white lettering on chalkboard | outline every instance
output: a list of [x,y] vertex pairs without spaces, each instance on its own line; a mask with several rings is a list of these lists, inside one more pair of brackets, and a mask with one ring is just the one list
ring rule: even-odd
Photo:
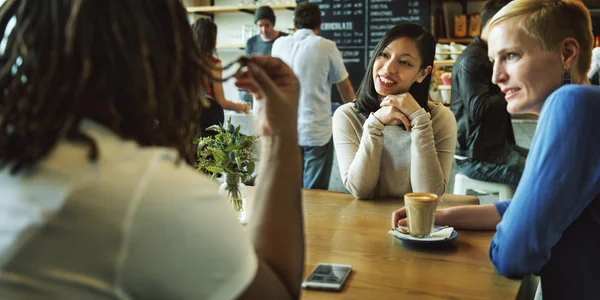
[[361,55],[360,51],[356,50],[342,50],[341,53],[345,64],[346,63],[360,63],[361,61]]
[[408,13],[411,15],[419,15],[420,12],[418,8],[412,8],[408,10]]
[[393,16],[393,12],[391,11],[371,11],[370,14],[370,16]]
[[360,55],[360,52],[357,50],[343,50],[345,51],[341,51],[341,52],[343,56],[352,57],[356,57]]
[[353,30],[353,22],[325,22],[321,24],[321,30],[325,31],[328,30]]
[[393,22],[397,24],[397,23],[404,22],[414,22],[416,23],[420,21],[421,20],[419,16],[413,16],[407,17],[401,16],[403,17],[382,18],[373,18],[372,17],[371,22],[383,22],[381,23],[388,22]]
[[359,57],[351,58],[343,57],[343,62],[346,63],[359,63],[361,62],[361,58]]
[[389,9],[389,6],[386,4],[371,4],[370,7],[372,10],[382,10]]
[[369,28],[374,31],[387,31],[395,26],[397,24],[384,24],[380,25],[370,25],[370,27]]

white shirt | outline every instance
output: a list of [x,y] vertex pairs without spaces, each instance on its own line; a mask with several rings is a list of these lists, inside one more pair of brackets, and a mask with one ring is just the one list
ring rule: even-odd
[[309,29],[299,29],[293,35],[279,38],[274,43],[271,55],[282,59],[294,72],[300,83],[300,96],[298,112],[298,132],[299,146],[323,146],[331,140],[332,133],[331,126],[331,95],[332,85],[344,81],[348,76],[342,57],[334,42],[316,35]]
[[600,72],[600,47],[597,47],[593,49],[592,54],[592,61],[590,69],[588,72],[588,78],[592,78],[599,70]]
[[95,164],[87,160],[88,146],[65,141],[59,143],[47,159],[39,163],[33,174],[12,176],[6,168],[0,171],[0,299],[233,299],[238,297],[253,280],[257,267],[257,259],[250,241],[242,229],[227,201],[218,195],[218,186],[183,163],[176,164],[177,154],[174,150],[161,147],[139,147],[136,143],[123,140],[104,127],[88,121],[80,127],[98,143],[100,157]]

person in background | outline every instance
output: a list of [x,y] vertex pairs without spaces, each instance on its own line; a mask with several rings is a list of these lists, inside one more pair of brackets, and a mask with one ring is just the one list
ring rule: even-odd
[[[289,34],[274,29],[276,17],[272,8],[268,6],[261,6],[255,11],[254,18],[254,22],[259,28],[259,34],[253,36],[246,41],[245,53],[247,56],[256,55],[271,55],[271,50],[274,42],[280,37],[286,36]],[[240,89],[240,99],[250,105],[251,105],[253,99],[252,94]]]
[[[598,234],[600,227],[600,132],[597,128],[597,120],[600,109],[600,88],[589,84],[587,75],[591,62],[593,43],[591,15],[582,2],[575,0],[514,0],[503,8],[493,17],[488,26],[488,55],[494,66],[492,80],[506,95],[509,113],[539,113],[539,119],[523,175],[512,200],[488,205],[447,208],[436,212],[436,223],[466,229],[496,230],[489,252],[491,261],[499,272],[508,277],[516,278],[531,274],[540,274],[544,299],[597,299],[600,294],[600,256],[600,238]],[[392,226],[405,223],[405,209],[392,213]]]
[[600,47],[595,47],[593,50],[592,56],[592,60],[590,70],[588,71],[588,75],[587,75],[590,80],[591,84],[598,85],[600,85]]
[[443,194],[449,179],[456,140],[456,122],[450,110],[440,104],[427,101],[435,50],[435,38],[419,25],[407,23],[398,25],[386,32],[375,48],[355,101],[344,105],[337,109],[333,117],[333,136],[338,163],[344,186],[356,197],[360,199],[390,196],[401,197],[406,193],[414,191]]
[[230,110],[244,113],[248,113],[250,109],[249,105],[245,103],[237,103],[230,101],[225,98],[222,82],[220,80],[222,76],[221,66],[222,68],[221,60],[215,57],[217,33],[217,26],[209,18],[199,18],[193,23],[192,27],[198,47],[202,53],[211,59],[215,66],[212,77],[218,80],[205,79],[204,86],[206,94],[218,102],[221,107],[226,110]]
[[[458,135],[455,159],[460,173],[477,180],[504,183],[516,188],[522,175],[528,150],[516,145],[510,114],[506,110],[507,103],[502,92],[498,86],[492,83],[493,66],[487,55],[488,47],[484,37],[475,37],[472,41],[457,59],[452,70],[451,109],[457,120]],[[512,0],[487,0],[481,10],[482,28],[504,6]]]
[[0,30],[5,33],[0,60],[13,71],[0,72],[0,116],[0,177],[0,299],[289,299],[299,299],[304,263],[303,219],[301,205],[301,159],[297,149],[297,111],[299,84],[292,71],[280,60],[268,57],[254,57],[244,61],[249,70],[239,75],[236,85],[264,96],[261,100],[270,108],[260,115],[263,144],[260,175],[252,205],[252,221],[244,231],[225,197],[218,196],[218,185],[188,165],[196,161],[191,139],[196,137],[205,77],[212,77],[212,60],[196,47],[185,9],[180,1],[164,0],[68,0],[38,1],[10,0],[0,7]]
[[303,159],[303,188],[328,190],[329,181],[333,162],[333,150],[331,114],[331,87],[335,83],[343,101],[348,102],[354,98],[354,90],[352,86],[340,52],[334,42],[318,36],[321,23],[321,11],[316,4],[305,2],[297,5],[294,14],[294,25],[296,30],[293,35],[278,39],[273,45],[272,56],[280,58],[289,65],[302,83],[300,96],[298,128],[299,142]]

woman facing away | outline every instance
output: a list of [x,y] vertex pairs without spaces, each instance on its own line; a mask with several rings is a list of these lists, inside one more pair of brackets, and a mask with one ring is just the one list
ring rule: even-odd
[[[215,57],[217,33],[217,25],[207,18],[199,18],[193,23],[192,27],[198,47],[200,48],[201,53],[210,58],[216,67],[213,71],[213,78],[222,79],[221,60]],[[213,99],[217,101],[223,109],[246,113],[248,113],[250,109],[249,105],[245,103],[236,103],[226,99],[224,93],[223,86],[220,80],[212,80],[207,78],[204,83],[205,92]]]
[[333,137],[340,170],[344,186],[358,199],[385,196],[401,197],[410,191],[429,192],[443,194],[449,179],[456,142],[456,121],[450,110],[438,103],[428,102],[428,94],[435,51],[435,38],[419,25],[407,23],[398,25],[388,31],[379,42],[374,51],[365,76],[358,91],[356,100],[337,109],[333,118]]
[[252,212],[255,218],[244,232],[226,199],[218,196],[218,185],[180,161],[195,162],[192,140],[196,135],[203,84],[213,66],[208,56],[197,49],[182,2],[170,0],[64,0],[42,1],[8,0],[0,8],[0,31],[5,33],[0,50],[0,89],[0,196],[0,299],[290,299],[299,297],[303,269],[304,246],[301,201],[301,160],[297,145],[296,125],[299,84],[292,71],[280,60],[268,57],[254,57],[246,60],[248,71],[239,75],[236,85],[259,95],[269,108],[260,115],[263,144],[261,166]]
[[[512,200],[488,205],[441,209],[436,214],[436,223],[467,229],[497,230],[490,247],[489,257],[499,272],[508,277],[520,277],[530,274],[540,274],[544,299],[597,299],[600,294],[600,235],[600,132],[597,128],[600,105],[600,88],[588,85],[587,73],[590,67],[593,43],[590,13],[579,0],[516,0],[508,4],[493,17],[487,28],[489,57],[494,63],[493,81],[506,95],[509,113],[539,113],[538,123],[522,178]],[[405,212],[403,208],[392,215],[392,226],[404,222]]]

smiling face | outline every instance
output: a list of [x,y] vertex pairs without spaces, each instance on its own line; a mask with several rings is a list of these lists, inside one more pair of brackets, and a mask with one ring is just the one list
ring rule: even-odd
[[500,87],[508,103],[507,110],[511,113],[532,113],[539,114],[545,100],[551,93],[562,85],[562,79],[564,71],[561,55],[558,51],[546,52],[542,50],[539,42],[530,36],[519,27],[518,22],[507,22],[496,24],[490,31],[488,37],[488,55],[494,63],[492,82]]
[[411,38],[402,37],[395,40],[388,44],[376,58],[373,65],[373,78],[375,89],[381,98],[390,95],[406,93],[415,81],[421,83],[431,70],[431,66],[421,70],[421,57],[416,44]]

